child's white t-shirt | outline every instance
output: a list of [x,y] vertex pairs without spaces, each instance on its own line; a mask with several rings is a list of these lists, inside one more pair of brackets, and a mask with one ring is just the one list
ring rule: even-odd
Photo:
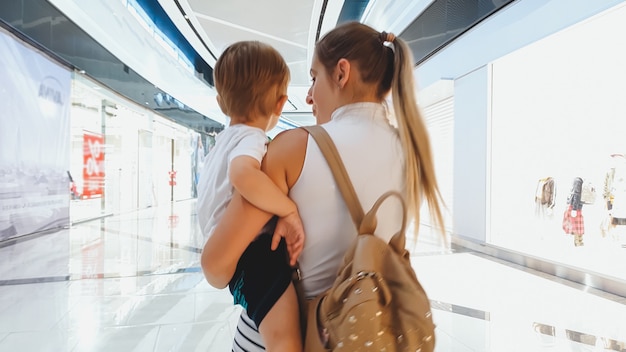
[[235,157],[246,155],[254,158],[261,163],[266,151],[266,146],[268,139],[265,133],[262,129],[242,124],[238,124],[227,127],[216,136],[216,143],[207,156],[198,182],[198,193],[196,209],[198,219],[205,241],[209,238],[232,197],[234,189],[228,177],[230,164]]

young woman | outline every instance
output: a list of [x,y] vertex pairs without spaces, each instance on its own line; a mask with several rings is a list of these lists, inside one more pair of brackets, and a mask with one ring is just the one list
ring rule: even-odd
[[[377,198],[386,191],[395,190],[406,195],[409,217],[418,224],[421,201],[426,201],[437,225],[442,229],[441,198],[436,182],[428,135],[415,100],[412,57],[406,44],[391,34],[380,32],[360,23],[348,23],[333,29],[317,43],[311,69],[312,83],[309,100],[316,107],[316,117],[322,124],[336,145],[357,193],[363,209],[369,209]],[[344,253],[356,234],[354,225],[325,160],[313,139],[301,128],[280,133],[270,144],[261,169],[296,203],[306,234],[303,251],[299,259],[305,295],[311,298],[332,286]],[[207,280],[214,286],[225,287],[232,276],[239,257],[249,242],[270,218],[270,214],[256,208],[236,194],[202,253],[202,267]],[[263,343],[254,325],[244,312],[241,317],[233,347],[234,351],[261,351]],[[400,205],[393,202],[385,202],[378,212],[377,235],[388,241],[398,228],[403,215]],[[385,98],[392,92],[394,118],[386,105]],[[291,229],[277,227],[274,237],[286,236]]]

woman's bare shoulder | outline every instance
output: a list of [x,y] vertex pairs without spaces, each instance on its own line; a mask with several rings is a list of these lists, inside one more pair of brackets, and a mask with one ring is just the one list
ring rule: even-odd
[[305,129],[301,128],[293,128],[295,129],[286,130],[281,132],[274,138],[270,144],[278,143],[279,144],[289,144],[293,143],[297,144],[301,143],[306,142],[308,133]]
[[291,156],[302,153],[306,150],[306,145],[308,134],[303,128],[296,128],[295,129],[287,130],[280,133],[269,143],[267,152],[268,156],[277,156],[284,157]]
[[287,130],[280,133],[269,143],[267,152],[263,164],[264,171],[271,176],[284,173],[288,176],[286,180],[288,187],[292,186],[295,181],[299,176],[303,165],[306,152],[306,148],[308,137],[308,132],[300,127],[295,129]]

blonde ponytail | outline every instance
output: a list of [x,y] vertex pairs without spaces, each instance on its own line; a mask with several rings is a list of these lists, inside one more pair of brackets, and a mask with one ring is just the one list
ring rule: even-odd
[[394,48],[394,69],[391,87],[393,106],[398,127],[399,134],[405,157],[406,177],[406,192],[409,214],[414,217],[416,234],[420,221],[420,206],[425,198],[429,207],[430,213],[436,227],[445,235],[445,230],[442,212],[443,201],[437,184],[429,136],[425,124],[418,107],[415,95],[415,88],[413,76],[413,65],[412,56],[407,45],[402,39],[394,38],[393,42]]

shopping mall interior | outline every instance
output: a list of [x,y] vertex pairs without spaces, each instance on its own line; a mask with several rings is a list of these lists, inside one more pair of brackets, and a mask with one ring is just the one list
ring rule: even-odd
[[492,0],[478,1],[456,0],[319,0],[255,2],[244,0],[217,3],[194,0],[115,0],[90,2],[89,7],[73,0],[19,0],[0,2],[0,92],[6,101],[0,120],[0,351],[256,351],[255,347],[232,345],[241,311],[228,290],[211,287],[199,264],[206,236],[201,233],[197,215],[198,180],[206,157],[229,122],[218,105],[212,69],[223,50],[237,40],[259,40],[274,46],[286,60],[291,74],[287,101],[276,127],[267,133],[270,139],[283,131],[317,122],[306,96],[311,85],[310,68],[316,41],[335,26],[355,20],[403,39],[412,51],[418,104],[428,130],[438,183],[444,203],[445,236],[436,233],[424,206],[417,239],[407,232],[411,263],[429,298],[436,329],[436,351],[626,351],[626,138],[626,100],[623,96],[626,73],[626,52],[620,44],[626,31],[626,0]]

